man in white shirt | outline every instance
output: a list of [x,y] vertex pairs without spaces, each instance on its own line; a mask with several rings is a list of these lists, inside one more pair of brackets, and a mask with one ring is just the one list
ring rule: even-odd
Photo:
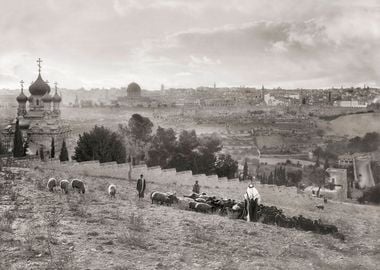
[[261,197],[259,193],[253,184],[249,184],[245,196],[244,194],[245,203],[247,211],[247,221],[249,222],[253,221],[257,221],[257,215],[258,205],[261,204]]

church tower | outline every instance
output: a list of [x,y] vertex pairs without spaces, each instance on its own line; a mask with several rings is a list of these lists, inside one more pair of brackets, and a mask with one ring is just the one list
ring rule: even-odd
[[58,83],[56,81],[55,83],[55,93],[53,97],[53,113],[57,114],[55,115],[60,115],[60,104],[62,100],[61,96],[58,95],[57,88]]
[[49,94],[51,90],[49,85],[42,79],[41,74],[41,64],[42,60],[38,58],[37,62],[38,62],[39,73],[38,77],[35,82],[32,83],[29,88],[29,91],[31,95],[29,98],[29,110],[33,112],[36,116],[43,116],[45,108],[50,104],[48,100],[51,102],[51,97],[52,96],[48,97],[49,95],[44,98],[48,104],[46,105],[43,104],[45,103],[42,99],[45,94]]
[[[44,108],[44,115],[50,115],[51,113],[51,103],[53,99],[49,92],[51,92],[49,91],[47,92],[43,95],[43,96],[41,100],[42,100]],[[47,85],[47,82],[46,83]]]
[[21,88],[21,92],[19,96],[18,95],[16,99],[18,103],[18,108],[17,115],[20,116],[24,116],[26,113],[26,103],[28,100],[27,96],[23,93],[23,86],[24,82],[22,79],[20,82]]

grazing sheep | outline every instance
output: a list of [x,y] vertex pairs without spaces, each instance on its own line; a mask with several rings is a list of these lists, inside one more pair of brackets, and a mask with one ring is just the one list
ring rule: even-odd
[[50,192],[54,192],[54,189],[57,185],[57,180],[55,178],[51,178],[48,180],[47,187]]
[[194,210],[197,212],[207,213],[211,213],[212,211],[212,206],[206,203],[196,203],[194,207]]
[[156,192],[152,192],[151,195],[152,204],[155,202],[162,204],[167,204],[168,206],[174,203],[178,203],[178,198],[177,198],[175,193],[165,193],[154,191]]
[[71,181],[71,185],[74,190],[77,189],[78,191],[79,192],[83,194],[85,193],[85,187],[83,181],[82,181],[78,179],[74,179]]
[[64,179],[60,181],[60,187],[63,193],[64,191],[66,195],[67,193],[68,195],[70,183],[68,180]]
[[108,193],[111,197],[112,199],[112,197],[115,198],[116,190],[116,186],[113,184],[111,184],[108,188]]

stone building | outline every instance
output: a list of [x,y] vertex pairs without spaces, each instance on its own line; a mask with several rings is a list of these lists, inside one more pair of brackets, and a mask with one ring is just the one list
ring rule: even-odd
[[128,85],[128,86],[126,90],[126,96],[122,96],[117,98],[116,102],[112,102],[119,106],[124,107],[146,107],[144,108],[153,107],[157,107],[159,106],[159,102],[149,97],[145,96],[144,96],[140,93],[142,92],[140,87],[137,83],[133,82]]
[[47,82],[42,79],[41,72],[41,59],[38,60],[39,73],[36,81],[31,84],[29,88],[29,96],[25,95],[23,87],[23,81],[21,81],[21,92],[16,98],[18,105],[17,112],[17,116],[2,132],[4,143],[9,149],[13,149],[13,143],[16,121],[19,120],[19,125],[25,142],[28,142],[29,150],[29,154],[34,154],[42,148],[46,153],[50,152],[52,139],[54,137],[55,145],[55,153],[58,155],[62,145],[63,140],[69,136],[71,131],[70,126],[61,119],[60,105],[62,101],[62,97],[58,94],[57,83],[55,83],[55,90],[53,96],[51,93],[51,89]]

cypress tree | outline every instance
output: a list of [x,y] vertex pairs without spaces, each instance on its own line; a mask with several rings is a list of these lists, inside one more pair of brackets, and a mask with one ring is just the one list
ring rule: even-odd
[[14,137],[13,148],[13,156],[16,157],[22,157],[24,154],[23,140],[21,131],[19,125],[19,121],[17,118],[16,124]]
[[52,137],[51,146],[50,158],[54,158],[55,156],[55,148],[54,137]]
[[63,140],[61,150],[59,157],[60,161],[67,161],[69,160],[68,153],[66,145],[65,140]]
[[245,160],[243,171],[243,180],[246,180],[248,177],[248,167],[247,160]]
[[40,157],[40,158],[43,162],[45,158],[44,157],[44,153],[43,148],[41,145],[39,153]]
[[324,170],[328,169],[330,167],[328,158],[326,158],[325,161],[324,166]]

